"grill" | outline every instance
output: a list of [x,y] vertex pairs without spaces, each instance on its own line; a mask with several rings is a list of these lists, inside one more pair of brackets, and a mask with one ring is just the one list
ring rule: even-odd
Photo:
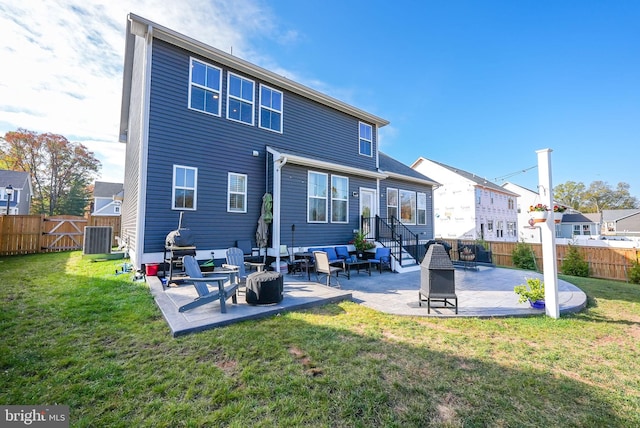
[[172,231],[167,234],[165,241],[165,247],[190,247],[195,246],[195,241],[194,236],[190,229],[182,227],[183,217],[183,212],[180,212],[179,222],[178,229]]
[[436,307],[455,309],[455,313],[458,314],[458,300],[455,291],[455,273],[453,265],[444,246],[440,244],[431,244],[421,264],[421,279],[419,295],[419,305],[421,306],[423,301],[427,301],[427,308],[429,314],[432,307],[432,302],[442,303],[442,306]]

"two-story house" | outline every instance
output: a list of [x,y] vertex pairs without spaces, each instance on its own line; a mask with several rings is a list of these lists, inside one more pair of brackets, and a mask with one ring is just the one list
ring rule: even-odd
[[124,195],[124,185],[121,183],[116,183],[96,181],[94,184],[92,208],[91,211],[91,215],[96,216],[121,216],[121,206]]
[[602,217],[601,234],[605,236],[615,236],[640,237],[640,209],[619,209],[615,210],[602,210]]
[[516,204],[517,194],[472,173],[432,160],[420,157],[410,166],[417,171],[428,175],[441,184],[434,192],[435,236],[439,238],[450,239],[475,240],[480,239],[490,241],[517,242],[517,211]]
[[[8,209],[8,214],[13,215],[28,215],[30,212],[31,201],[33,192],[32,189],[30,174],[28,172],[4,170],[0,170],[0,214],[6,214]],[[6,189],[11,189],[8,193]]]
[[[258,66],[140,17],[130,14],[127,21],[120,141],[126,143],[125,194],[122,209],[122,237],[128,241],[132,263],[136,266],[161,261],[167,233],[177,228],[180,212],[184,213],[183,225],[195,233],[198,258],[209,258],[212,251],[218,259],[239,240],[254,239],[264,193],[269,193],[273,196],[269,252],[277,257],[280,245],[295,242],[296,247],[345,244],[361,226],[361,218],[379,218],[391,208],[415,236],[433,237],[432,206],[433,180],[379,152],[378,130],[388,124],[386,120],[340,101]],[[372,238],[376,237],[376,222],[366,229]]]

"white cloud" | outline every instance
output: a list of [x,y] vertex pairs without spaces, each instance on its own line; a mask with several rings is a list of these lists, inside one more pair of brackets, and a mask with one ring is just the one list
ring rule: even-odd
[[228,52],[233,48],[234,54],[253,62],[272,63],[271,59],[253,51],[251,45],[251,38],[264,37],[291,42],[297,33],[290,31],[279,34],[270,11],[251,0],[192,0],[188,2],[157,0],[124,0],[88,2],[75,0],[43,1],[8,0],[0,3],[0,55],[2,62],[0,69],[0,130],[1,134],[21,128],[39,132],[50,132],[63,135],[71,141],[84,143],[102,162],[102,181],[123,181],[124,145],[117,142],[122,84],[122,73],[126,16],[131,12]]

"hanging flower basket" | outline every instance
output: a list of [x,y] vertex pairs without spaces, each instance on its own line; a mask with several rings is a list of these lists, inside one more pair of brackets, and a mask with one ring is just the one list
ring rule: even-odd
[[554,210],[553,214],[553,218],[555,223],[558,224],[562,222],[562,220],[564,213],[560,212],[555,212]]
[[531,218],[532,218],[534,223],[539,223],[546,222],[548,217],[548,212],[546,211],[531,211],[530,214]]

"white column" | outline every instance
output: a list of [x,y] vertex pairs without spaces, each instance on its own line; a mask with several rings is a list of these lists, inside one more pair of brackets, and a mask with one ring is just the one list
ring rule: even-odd
[[556,247],[555,236],[555,224],[552,216],[553,208],[553,193],[550,155],[552,151],[551,149],[544,149],[536,151],[538,158],[538,169],[539,185],[538,190],[542,204],[546,205],[550,211],[551,218],[548,218],[546,222],[538,223],[541,230],[541,234],[543,258],[543,272],[545,288],[545,300],[546,314],[553,318],[559,318],[558,288],[557,267]]

